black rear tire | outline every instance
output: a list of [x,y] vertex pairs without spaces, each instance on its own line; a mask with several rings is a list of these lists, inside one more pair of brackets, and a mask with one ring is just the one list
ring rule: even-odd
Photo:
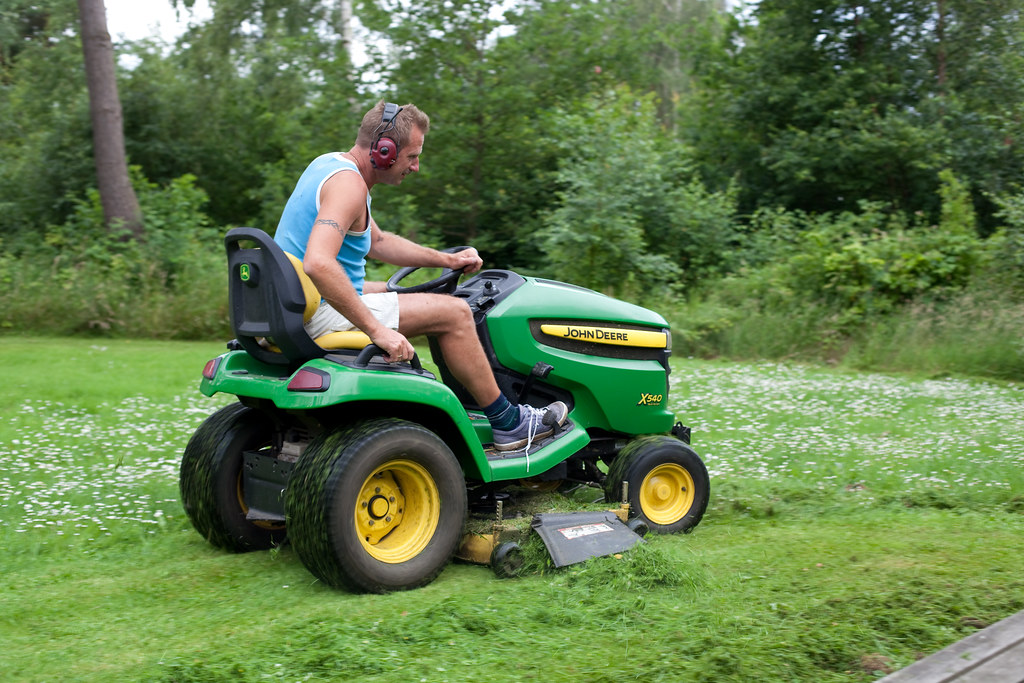
[[314,439],[295,466],[285,496],[290,541],[300,559],[315,576],[332,586],[373,593],[415,588],[431,582],[451,560],[459,544],[467,510],[467,496],[462,469],[453,453],[438,436],[417,424],[397,419],[374,419],[326,433]]
[[627,482],[631,516],[638,516],[644,520],[651,531],[657,533],[688,533],[699,523],[708,505],[710,490],[709,477],[705,466],[695,451],[683,442],[671,436],[657,435],[641,437],[633,440],[623,448],[612,463],[605,483],[606,501],[621,501],[621,482]]
[[246,520],[247,509],[244,500],[241,472],[244,450],[257,450],[272,443],[272,424],[263,413],[237,403],[222,408],[204,421],[191,438],[184,451],[180,469],[179,487],[184,508],[195,529],[214,546],[236,552],[263,550],[282,544],[286,538],[285,524]]

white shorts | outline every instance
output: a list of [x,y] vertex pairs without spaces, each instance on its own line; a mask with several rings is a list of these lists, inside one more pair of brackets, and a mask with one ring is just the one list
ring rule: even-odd
[[[320,305],[312,317],[305,325],[306,332],[314,339],[332,332],[347,331],[357,329],[350,321],[325,301],[321,301]],[[399,325],[399,307],[398,294],[394,292],[382,292],[361,295],[361,301],[382,324],[391,329],[397,330]]]

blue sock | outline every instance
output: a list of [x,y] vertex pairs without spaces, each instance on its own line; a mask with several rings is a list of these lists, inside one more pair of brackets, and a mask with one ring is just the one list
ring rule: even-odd
[[491,405],[484,407],[484,412],[490,422],[493,429],[507,431],[517,426],[519,422],[519,413],[518,406],[511,404],[503,394],[499,394],[499,397]]

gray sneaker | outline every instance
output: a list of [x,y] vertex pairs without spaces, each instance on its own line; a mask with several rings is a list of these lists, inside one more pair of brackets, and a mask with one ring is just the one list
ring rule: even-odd
[[524,448],[528,449],[533,442],[550,436],[554,431],[556,426],[561,427],[566,421],[568,410],[567,406],[561,401],[557,401],[544,408],[538,408],[525,404],[519,404],[520,421],[518,426],[510,430],[493,430],[494,442],[495,449],[499,451],[509,451]]

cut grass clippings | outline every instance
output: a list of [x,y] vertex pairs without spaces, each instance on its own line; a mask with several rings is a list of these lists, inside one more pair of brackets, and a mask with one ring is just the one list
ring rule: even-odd
[[[201,420],[231,397],[204,398],[196,390],[202,365],[224,345],[0,338],[0,505],[3,581],[0,585],[0,679],[7,681],[477,681],[749,681],[871,681],[1024,608],[1024,580],[1018,572],[1023,540],[1021,387],[956,379],[919,380],[772,364],[726,364],[673,359],[672,408],[694,431],[694,444],[711,471],[712,499],[704,520],[691,535],[655,536],[626,553],[554,570],[534,534],[523,543],[533,558],[522,578],[498,579],[488,568],[457,562],[425,589],[386,595],[358,595],[330,589],[316,582],[288,546],[266,552],[230,555],[211,547],[189,526],[177,497],[177,466],[184,444]],[[590,492],[578,492],[563,509],[591,504]]]

